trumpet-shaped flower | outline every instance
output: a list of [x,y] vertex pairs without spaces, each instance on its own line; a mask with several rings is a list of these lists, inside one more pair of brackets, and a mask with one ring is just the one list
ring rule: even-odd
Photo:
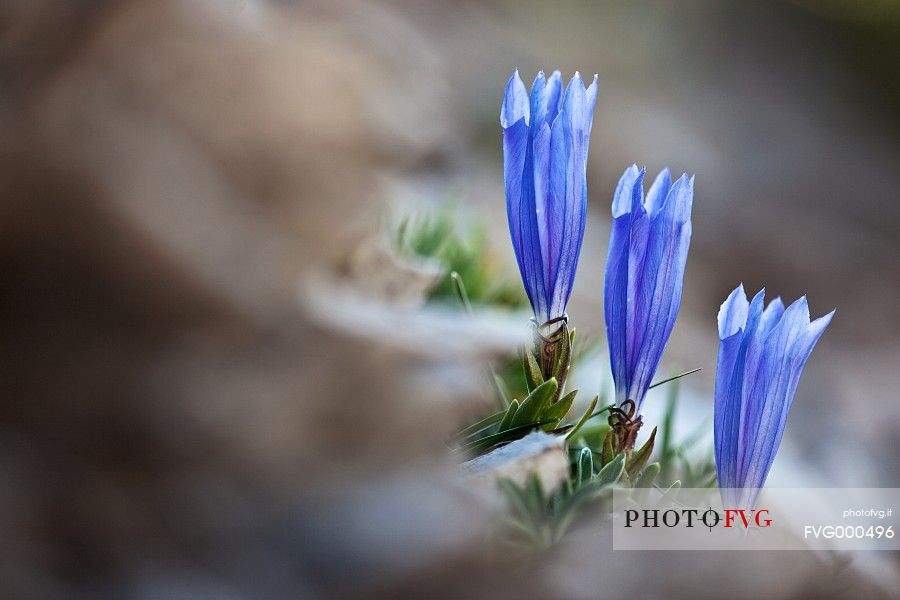
[[556,70],[548,79],[540,72],[533,83],[530,96],[516,71],[507,84],[500,117],[503,133],[504,175],[508,221],[513,247],[525,289],[538,324],[563,316],[572,289],[584,232],[587,194],[586,179],[586,163],[597,87],[596,78],[586,89],[577,71],[563,92],[560,72]]
[[748,302],[742,284],[732,292],[722,305],[718,315],[719,347],[715,391],[714,420],[714,440],[718,482],[726,507],[752,508],[769,472],[782,437],[787,417],[803,368],[817,341],[831,321],[834,311],[811,322],[806,298],[802,297],[785,309],[779,297],[764,308],[764,289]]
[[638,414],[676,320],[680,305],[683,277],[691,236],[691,212],[693,197],[693,179],[683,175],[673,183],[667,168],[660,173],[644,199],[643,182],[645,170],[633,165],[627,169],[619,181],[612,204],[613,219],[606,267],[604,297],[604,312],[611,366],[616,392],[616,402],[621,406],[627,399],[634,403],[634,412]]

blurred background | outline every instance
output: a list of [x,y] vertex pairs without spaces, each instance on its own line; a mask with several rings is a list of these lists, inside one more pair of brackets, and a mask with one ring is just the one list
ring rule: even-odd
[[[399,261],[379,243],[389,211],[452,204],[483,224],[488,251],[515,277],[505,220],[498,113],[504,83],[516,67],[528,83],[538,69],[600,75],[588,173],[590,214],[570,316],[579,329],[603,338],[601,295],[611,195],[620,173],[632,163],[696,174],[692,245],[681,312],[664,367],[704,368],[686,383],[690,418],[698,421],[711,410],[718,305],[737,284],[791,301],[807,293],[813,316],[838,311],[807,366],[770,482],[785,485],[900,487],[900,370],[900,196],[900,2],[804,0],[645,2],[417,1],[109,0],[9,0],[0,7],[0,250],[3,396],[0,407],[0,583],[10,598],[148,598],[481,597],[705,596],[730,584],[736,597],[803,597],[840,592],[809,556],[779,561],[751,555],[744,573],[723,572],[715,556],[614,555],[603,536],[584,536],[536,568],[524,570],[484,543],[491,511],[460,490],[443,439],[483,404],[479,367],[518,341],[517,318],[462,319],[416,308],[435,275],[434,266]],[[880,558],[856,574],[878,589],[897,581],[897,560]],[[659,578],[636,577],[651,564]]]

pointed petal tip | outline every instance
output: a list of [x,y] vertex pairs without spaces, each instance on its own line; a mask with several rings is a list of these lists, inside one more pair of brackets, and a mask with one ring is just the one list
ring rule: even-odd
[[837,309],[833,309],[832,311],[816,319],[812,320],[808,327],[807,331],[817,338],[822,334],[829,325]]
[[746,293],[744,285],[742,281],[731,293],[726,300],[726,302],[735,300],[740,297],[745,302],[749,303]]
[[518,68],[510,78],[506,86],[500,112],[500,120],[501,126],[505,129],[510,127],[524,118],[527,125],[530,113],[528,97],[526,88],[519,75]]
[[[682,182],[682,185],[685,185],[691,188],[693,187],[694,177],[690,175],[686,172],[682,172],[680,176],[674,181],[678,182]],[[668,171],[668,168],[664,169]]]
[[614,219],[631,213],[636,208],[635,203],[635,196],[641,196],[635,193],[638,189],[642,189],[643,172],[636,164],[632,164],[625,169],[619,180],[613,197],[612,208],[612,215]]
[[806,293],[801,296],[787,307],[787,311],[799,311],[805,318],[808,324],[810,322],[810,318],[808,301]]
[[567,85],[566,89],[567,93],[573,88],[574,84],[578,83],[577,89],[584,93],[585,89],[585,86],[579,71],[575,71],[574,75],[572,76]]
[[717,317],[718,331],[720,340],[723,340],[742,331],[745,327],[749,309],[749,305],[744,290],[743,283],[741,283],[730,293],[720,307]]

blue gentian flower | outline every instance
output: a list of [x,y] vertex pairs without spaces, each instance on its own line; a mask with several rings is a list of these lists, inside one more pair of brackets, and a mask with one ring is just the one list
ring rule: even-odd
[[500,117],[503,132],[504,176],[509,227],[513,246],[524,285],[536,320],[539,325],[564,316],[574,281],[585,225],[587,191],[586,182],[586,164],[597,86],[596,77],[586,90],[577,71],[563,92],[560,72],[556,71],[547,79],[541,71],[533,82],[530,97],[516,70],[507,84]]
[[785,309],[779,297],[764,308],[764,291],[759,291],[749,304],[741,284],[726,299],[718,313],[719,347],[715,391],[714,420],[714,440],[718,482],[726,508],[752,508],[773,463],[802,370],[814,346],[832,319],[834,311],[811,322],[806,298],[802,297]]
[[605,277],[604,312],[611,366],[616,392],[616,402],[620,407],[628,400],[632,401],[634,413],[639,414],[642,401],[651,383],[672,330],[680,307],[683,277],[691,236],[691,212],[693,197],[693,179],[683,175],[673,184],[668,170],[664,169],[653,182],[645,200],[643,192],[644,169],[633,165],[627,169],[619,181],[612,204],[612,223]]

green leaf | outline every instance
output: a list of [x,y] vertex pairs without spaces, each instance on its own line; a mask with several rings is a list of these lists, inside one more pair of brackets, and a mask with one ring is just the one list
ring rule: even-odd
[[587,503],[595,499],[604,494],[608,494],[610,490],[596,479],[585,483],[559,503],[558,507],[554,514],[555,526],[555,531],[554,540],[559,541],[563,536],[570,525],[577,515],[579,509]]
[[503,420],[508,411],[499,411],[469,426],[457,433],[453,438],[457,440],[464,439],[481,432],[485,429]]
[[628,462],[627,469],[628,476],[633,479],[644,467],[651,455],[653,450],[657,429],[655,426],[649,438],[641,448],[632,454]]
[[517,512],[522,520],[530,520],[532,515],[530,510],[525,491],[517,486],[514,482],[509,479],[503,478],[498,481],[500,488],[512,506],[515,512]]
[[508,408],[511,395],[505,382],[492,368],[490,374],[502,406],[504,406]]
[[677,480],[667,488],[658,502],[659,505],[674,505],[677,500],[678,493],[682,486],[681,480]]
[[523,366],[525,374],[527,387],[529,394],[541,384],[545,382],[539,366],[538,365],[536,358],[530,349],[526,348],[524,349]]
[[569,409],[572,408],[572,404],[578,394],[578,390],[573,390],[546,408],[541,416],[548,419],[556,418],[558,421],[562,421],[569,412]]
[[695,487],[695,476],[691,465],[685,453],[683,448],[678,448],[677,455],[682,465],[685,480],[689,483],[689,487]]
[[397,228],[395,241],[397,249],[402,249],[405,243],[406,233],[410,219],[408,214],[402,218]]
[[651,463],[645,468],[643,470],[635,483],[635,487],[642,488],[650,488],[659,474],[661,469],[659,463]]
[[541,481],[537,474],[532,473],[526,483],[526,499],[534,515],[539,518],[543,516],[545,511],[546,502]]
[[674,456],[673,440],[674,436],[674,420],[677,407],[679,385],[676,383],[669,388],[667,396],[667,400],[661,427],[661,446],[660,459],[663,475],[668,477],[672,469],[672,460]]
[[557,382],[553,377],[534,389],[521,403],[512,420],[511,424],[513,427],[537,422],[555,394],[557,390]]
[[458,449],[460,451],[477,454],[499,444],[516,440],[520,438],[525,434],[547,423],[538,421],[537,423],[531,423],[516,427],[509,428],[462,445]]
[[516,413],[519,407],[519,403],[517,399],[512,399],[504,417],[503,417],[498,428],[498,431],[503,431],[509,428]]
[[593,477],[593,459],[591,450],[588,448],[582,448],[578,461],[577,472],[577,482],[578,486],[590,481]]
[[696,487],[703,488],[715,488],[717,481],[717,473],[713,473],[704,483],[702,483]]
[[546,408],[541,416],[542,420],[547,419],[555,419],[555,422],[544,427],[548,430],[555,428],[558,424],[568,413],[572,405],[577,394],[577,390],[573,390],[567,394],[555,403]]
[[649,496],[650,489],[660,472],[660,467],[659,463],[652,463],[643,469],[640,475],[634,483],[633,487],[637,489],[634,496],[635,500],[640,504],[645,504]]
[[[564,382],[569,369],[571,354],[571,335],[562,335],[559,343],[561,347],[559,354],[555,357],[555,362],[552,368],[552,376],[557,378],[557,381]],[[562,383],[559,385],[562,387]]]
[[614,457],[614,433],[611,427],[609,428],[603,440],[601,452],[601,463],[605,465],[610,463]]
[[530,524],[520,519],[515,518],[511,515],[507,515],[502,518],[502,522],[509,528],[525,537],[529,542],[534,543],[537,541],[539,534]]
[[592,413],[599,399],[599,395],[595,395],[588,408],[573,428],[566,436],[566,440],[572,439],[584,425],[592,415]]
[[452,271],[450,276],[454,292],[460,302],[467,313],[471,314],[473,312],[471,304],[464,284],[462,278],[458,272]]
[[606,487],[611,486],[618,482],[625,470],[625,453],[620,453],[603,467],[597,475],[596,480],[600,486]]

